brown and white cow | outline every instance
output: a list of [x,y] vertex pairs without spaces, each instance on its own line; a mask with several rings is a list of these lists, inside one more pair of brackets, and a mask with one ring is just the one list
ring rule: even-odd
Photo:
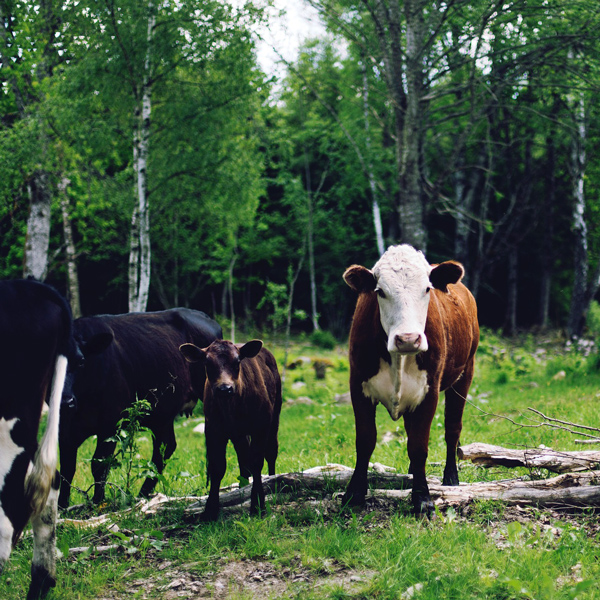
[[460,282],[464,274],[463,265],[452,261],[430,266],[423,254],[407,244],[389,247],[371,270],[359,265],[348,267],[343,278],[350,287],[359,293],[349,339],[350,387],[355,420],[357,460],[355,470],[342,502],[349,504],[363,504],[367,489],[367,468],[376,443],[375,409],[378,403],[385,405],[393,421],[403,416],[408,440],[409,471],[413,476],[412,502],[416,513],[432,514],[433,508],[425,474],[431,424],[436,410],[440,391],[445,391],[445,436],[447,456],[443,479],[443,485],[459,485],[456,452],[462,427],[462,418],[466,397],[473,378],[474,360],[479,338],[476,302],[468,289]]
[[189,362],[200,362],[207,372],[204,394],[205,433],[210,489],[202,520],[211,521],[217,518],[219,510],[219,491],[221,481],[226,471],[226,447],[229,440],[234,444],[242,474],[246,469],[253,477],[250,512],[262,514],[265,508],[265,496],[262,484],[261,472],[266,458],[269,475],[275,475],[275,465],[278,452],[278,430],[282,399],[281,381],[275,359],[259,340],[252,340],[241,346],[225,340],[216,340],[203,350],[192,344],[184,344],[179,348]]

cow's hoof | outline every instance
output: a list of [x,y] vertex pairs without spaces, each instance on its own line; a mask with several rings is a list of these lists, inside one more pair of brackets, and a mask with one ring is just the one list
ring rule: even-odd
[[436,518],[435,507],[432,501],[429,497],[421,497],[421,498],[413,500],[413,506],[414,512],[416,517],[423,517],[432,520]]
[[209,511],[206,510],[200,515],[198,520],[205,523],[214,522],[217,520],[218,516],[218,511],[208,510]]
[[444,474],[442,484],[444,486],[459,486],[459,480],[457,471],[445,471]]
[[347,491],[343,496],[341,502],[342,508],[359,507],[365,506],[366,501],[365,494],[354,492]]
[[32,565],[32,579],[27,596],[27,600],[37,600],[46,596],[50,588],[55,587],[56,583],[56,580],[45,568],[38,565]]

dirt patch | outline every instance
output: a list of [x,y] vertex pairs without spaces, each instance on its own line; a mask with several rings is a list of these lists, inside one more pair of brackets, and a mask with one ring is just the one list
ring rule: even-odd
[[263,561],[240,560],[220,564],[215,572],[203,576],[195,575],[192,570],[187,570],[184,565],[175,567],[172,563],[166,562],[156,565],[161,574],[148,579],[136,580],[130,583],[126,591],[118,595],[107,596],[98,600],[120,600],[136,594],[135,598],[170,600],[184,598],[192,600],[206,599],[223,600],[235,598],[241,598],[249,600],[260,600],[298,597],[298,595],[319,587],[341,588],[349,594],[365,585],[375,573],[348,569],[332,561],[324,560],[322,573],[316,573],[298,565],[280,568],[273,564]]

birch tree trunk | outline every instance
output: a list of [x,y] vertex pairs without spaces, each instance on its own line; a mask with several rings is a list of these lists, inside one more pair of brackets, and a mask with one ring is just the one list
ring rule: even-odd
[[45,279],[48,269],[48,254],[50,235],[51,213],[51,192],[48,172],[42,171],[37,171],[28,185],[30,208],[27,224],[27,233],[25,245],[23,277],[27,278],[31,276],[40,281]]
[[573,337],[581,336],[585,322],[585,316],[589,303],[586,304],[588,273],[588,237],[587,224],[585,218],[585,200],[584,181],[586,156],[585,145],[586,140],[585,107],[583,94],[581,93],[574,107],[574,122],[575,128],[572,143],[572,158],[571,163],[573,183],[573,198],[574,202],[572,226],[574,237],[574,278],[568,326],[569,335]]
[[378,252],[381,256],[385,251],[380,209],[377,197],[376,186],[371,156],[371,147],[369,117],[369,91],[366,64],[364,55],[362,63],[363,87],[363,99],[365,130],[366,162],[372,201],[372,210],[376,241]]
[[66,191],[71,181],[64,176],[58,186],[59,195],[63,227],[63,236],[65,245],[65,249],[67,268],[68,293],[72,313],[74,320],[82,316],[80,302],[79,286],[78,279],[76,261],[76,253],[70,219],[68,197]]
[[150,2],[147,33],[147,43],[143,82],[141,93],[141,112],[138,104],[135,116],[134,147],[134,173],[135,193],[137,201],[132,214],[129,268],[129,312],[145,312],[147,305],[150,285],[151,265],[151,253],[149,207],[147,192],[147,170],[149,151],[149,144],[151,117],[151,93],[152,89],[151,66],[152,43],[154,33],[155,17],[152,3]]

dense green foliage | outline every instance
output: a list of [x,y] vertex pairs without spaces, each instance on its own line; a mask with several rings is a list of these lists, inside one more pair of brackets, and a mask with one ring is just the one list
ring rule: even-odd
[[[218,315],[257,324],[285,328],[284,312],[274,323],[269,295],[278,285],[284,308],[292,275],[301,266],[295,289],[293,327],[309,330],[311,311],[308,250],[314,245],[314,276],[320,325],[344,339],[354,302],[340,276],[353,261],[370,266],[377,259],[370,176],[381,211],[385,243],[399,243],[404,237],[398,214],[403,194],[397,143],[400,115],[390,94],[386,48],[381,41],[375,5],[392,6],[389,2],[311,0],[325,19],[329,37],[307,41],[283,81],[272,81],[257,63],[255,25],[268,19],[263,2],[236,4],[191,0],[157,5],[147,1],[32,3],[1,1],[0,72],[0,278],[21,276],[31,178],[40,169],[49,174],[54,196],[48,281],[68,292],[57,186],[65,177],[84,315],[127,310],[127,261],[135,181],[133,165],[134,117],[144,70],[147,11],[156,10],[148,178],[152,256],[150,310],[185,304]],[[541,290],[550,285],[549,317],[555,326],[566,325],[573,279],[573,193],[577,183],[573,168],[573,144],[577,137],[577,106],[585,111],[585,222],[591,275],[598,250],[598,159],[594,152],[600,127],[595,98],[599,82],[598,29],[600,10],[592,0],[442,2],[418,0],[426,35],[420,57],[419,176],[430,262],[454,257],[466,263],[468,282],[477,292],[482,322],[498,328],[514,309],[521,327],[544,323]],[[399,85],[416,65],[397,64]],[[508,257],[519,261],[515,280],[509,280]],[[516,286],[516,309],[507,303],[508,287]],[[400,23],[398,42],[405,44],[404,21]]]

